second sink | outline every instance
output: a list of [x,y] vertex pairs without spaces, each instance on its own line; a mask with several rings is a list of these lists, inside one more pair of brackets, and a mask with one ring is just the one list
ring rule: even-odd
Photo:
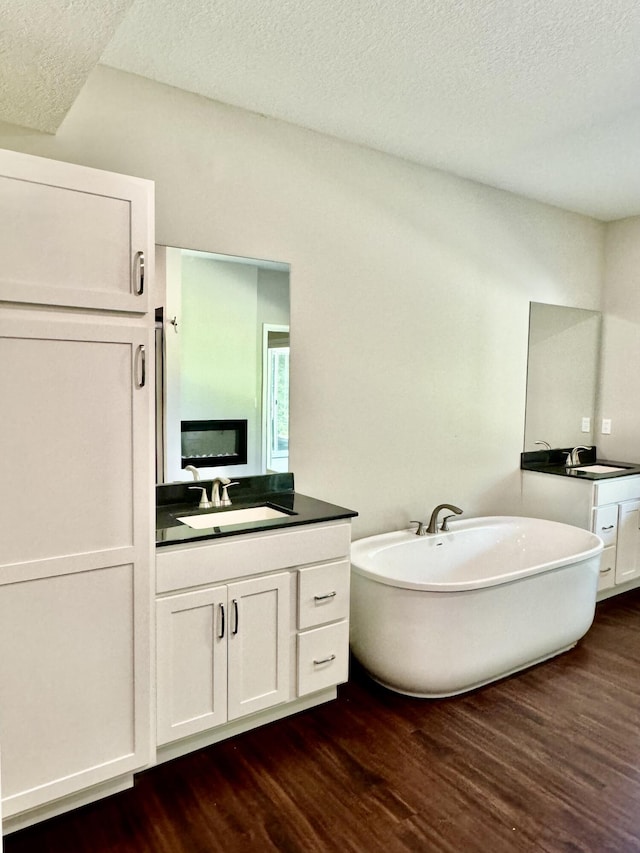
[[572,470],[589,472],[594,473],[609,473],[627,470],[627,468],[623,466],[613,466],[595,463],[596,464],[588,464],[572,468]]

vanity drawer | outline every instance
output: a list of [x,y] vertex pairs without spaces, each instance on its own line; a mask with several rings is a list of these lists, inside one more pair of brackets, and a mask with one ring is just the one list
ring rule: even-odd
[[298,599],[298,629],[305,629],[348,617],[349,609],[350,561],[345,560],[299,570]]
[[616,546],[609,546],[603,550],[597,589],[599,591],[611,588],[615,585]]
[[348,676],[349,629],[347,620],[312,630],[298,635],[298,697],[347,681]]
[[616,544],[617,529],[618,521],[618,505],[609,505],[600,507],[594,510],[593,521],[593,531],[603,540],[605,547]]

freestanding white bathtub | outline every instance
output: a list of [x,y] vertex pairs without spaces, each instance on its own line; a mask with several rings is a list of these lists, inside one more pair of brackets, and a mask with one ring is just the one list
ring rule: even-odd
[[540,519],[496,516],[450,522],[450,532],[419,536],[409,529],[370,537],[352,543],[351,650],[374,679],[392,690],[417,697],[438,698],[465,692],[539,662],[571,648],[589,630],[594,614],[603,540],[588,531],[565,524]]

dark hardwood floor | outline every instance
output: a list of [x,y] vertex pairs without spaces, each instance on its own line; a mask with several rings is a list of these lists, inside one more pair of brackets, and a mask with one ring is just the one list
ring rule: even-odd
[[599,605],[594,625],[576,649],[525,672],[462,697],[435,701],[407,698],[377,687],[354,665],[349,684],[339,689],[339,700],[141,773],[134,789],[6,837],[4,853],[209,853],[358,851],[472,853],[476,851],[587,851],[593,853],[640,851],[640,593],[634,592]]

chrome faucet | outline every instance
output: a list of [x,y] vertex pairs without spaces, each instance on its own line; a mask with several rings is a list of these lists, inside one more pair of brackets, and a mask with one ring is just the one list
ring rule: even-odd
[[194,481],[199,481],[200,479],[199,473],[197,469],[192,465],[187,465],[184,470],[192,473]]
[[590,450],[592,447],[578,446],[573,448],[567,456],[567,466],[575,466],[580,465],[580,459],[579,454],[581,450]]

